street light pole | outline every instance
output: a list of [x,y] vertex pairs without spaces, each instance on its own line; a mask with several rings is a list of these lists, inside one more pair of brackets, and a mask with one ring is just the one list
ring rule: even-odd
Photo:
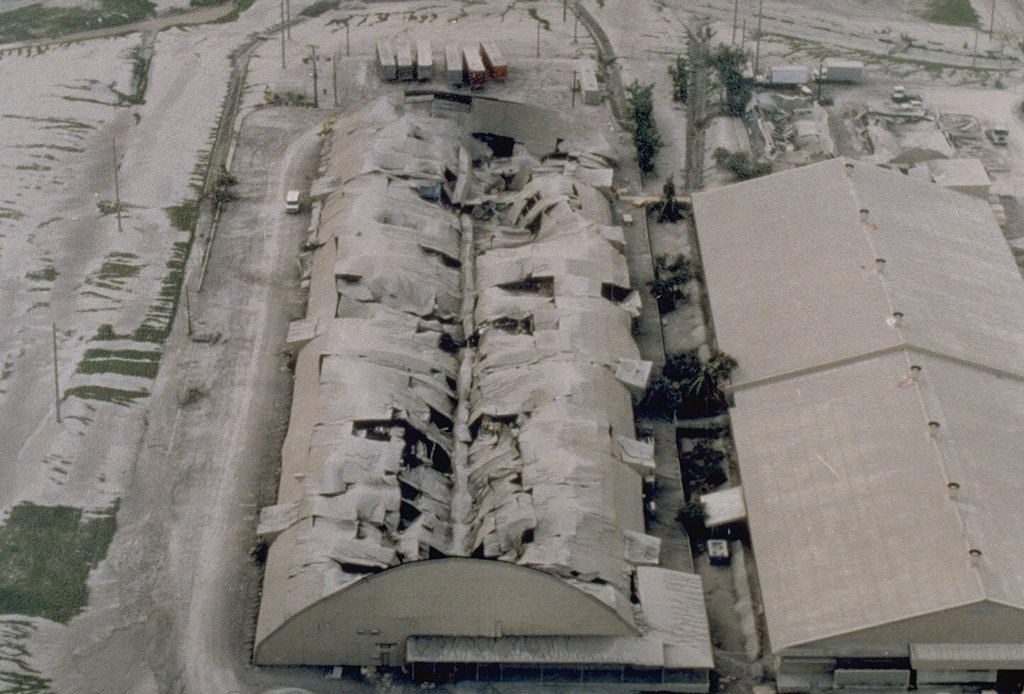
[[737,29],[738,9],[739,0],[735,0],[734,7],[734,13],[732,31],[732,40],[731,45],[735,45],[736,33]]
[[755,54],[754,73],[755,79],[759,70],[759,55],[761,38],[761,34],[763,11],[763,0],[760,0],[758,14],[757,37]]
[[313,70],[312,74],[313,78],[314,108],[319,108],[318,95],[318,84],[317,61],[317,57],[316,53],[318,46],[313,44],[307,46],[311,51],[311,58]]

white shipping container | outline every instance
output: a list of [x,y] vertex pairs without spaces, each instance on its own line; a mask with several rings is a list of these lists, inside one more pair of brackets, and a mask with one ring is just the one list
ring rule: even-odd
[[433,76],[433,63],[432,48],[430,42],[426,40],[419,40],[416,44],[416,75],[418,80],[430,80]]
[[810,80],[810,70],[805,66],[780,66],[776,67],[772,67],[770,73],[770,84],[780,86],[790,85],[795,86],[807,84]]
[[406,42],[402,42],[397,45],[396,62],[396,79],[403,81],[409,81],[415,79],[415,70],[412,55],[412,50],[410,45]]
[[824,61],[823,68],[823,77],[825,81],[834,82],[839,82],[858,83],[864,80],[864,65],[862,61],[846,60],[829,58]]
[[446,67],[446,78],[449,83],[453,85],[461,85],[463,81],[462,50],[459,46],[450,45],[445,47]]
[[377,58],[380,71],[380,75],[383,80],[392,81],[396,79],[396,68],[395,53],[389,41],[383,40],[377,42],[376,46]]

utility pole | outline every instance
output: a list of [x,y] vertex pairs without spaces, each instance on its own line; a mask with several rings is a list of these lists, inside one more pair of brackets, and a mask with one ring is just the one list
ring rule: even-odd
[[820,106],[822,92],[823,72],[823,59],[819,59],[818,84],[818,90],[817,99]]
[[564,24],[567,20],[567,0],[563,0],[563,22]]
[[337,107],[338,105],[337,92],[337,67],[338,57],[336,52],[332,61],[332,70],[333,92],[333,96],[334,106]]
[[291,40],[290,26],[291,22],[290,7],[290,0],[285,0],[286,14],[287,36],[288,40]]
[[193,326],[190,308],[190,301],[189,290],[187,284],[185,286],[185,301],[187,321],[187,335],[191,337],[193,334]]
[[572,80],[571,91],[572,95],[571,102],[571,107],[574,108],[577,85],[577,71],[574,70]]
[[346,34],[346,57],[350,57],[350,22],[351,16],[345,20]]
[[976,64],[978,45],[978,40],[980,32],[980,24],[976,28],[973,51],[972,56],[972,66],[973,68]]
[[756,77],[759,71],[759,57],[763,12],[763,0],[760,0],[758,14],[757,34],[754,69],[754,77]]
[[56,326],[53,322],[52,327],[53,362],[55,394],[56,416],[57,423],[61,423],[60,398],[60,391],[58,377],[57,348],[56,333]]
[[732,38],[731,45],[735,45],[736,34],[737,26],[738,12],[738,8],[739,0],[735,0],[734,7],[734,14],[732,32]]
[[310,44],[307,46],[311,51],[311,58],[313,70],[312,76],[313,76],[314,109],[319,107],[318,98],[318,84],[317,61],[317,57],[316,52],[319,45]]
[[118,231],[122,232],[121,206],[119,192],[119,185],[118,166],[116,152],[116,140],[112,138],[112,152],[113,166],[115,197],[115,207]]
[[281,65],[282,69],[286,69],[285,48],[285,30],[286,24],[285,17],[284,0],[280,0],[281,28]]
[[703,188],[703,181],[707,119],[706,115],[707,103],[708,76],[707,55],[710,33],[708,26],[701,22],[693,32],[687,31],[688,53],[690,68],[690,84],[688,90],[686,128],[686,144],[684,168],[685,172],[685,185],[688,192]]
[[745,44],[745,33],[746,19],[744,19],[742,23],[741,32],[741,52],[745,51],[744,50]]
[[1001,35],[1000,40],[1000,51],[998,68],[997,73],[997,79],[996,84],[997,88],[1002,88],[1003,85],[1002,80],[1002,68],[1004,51],[1005,41],[1005,35]]
[[991,40],[993,36],[994,26],[994,17],[996,4],[996,0],[992,0],[992,5],[990,21],[989,39]]
[[536,48],[536,58],[540,58],[540,37],[541,23],[538,18],[537,25]]
[[574,9],[574,36],[573,40],[574,44],[577,43],[577,35],[579,11],[579,0],[575,0]]

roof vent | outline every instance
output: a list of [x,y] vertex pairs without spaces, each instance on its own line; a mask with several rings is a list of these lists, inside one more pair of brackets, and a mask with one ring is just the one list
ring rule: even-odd
[[865,208],[861,208],[859,211],[860,215],[860,221],[865,224],[868,220],[869,214],[869,209]]
[[876,261],[876,269],[880,272],[884,270],[886,262],[884,258],[876,258],[875,263]]
[[950,499],[956,500],[959,492],[960,486],[957,482],[949,482],[947,485],[947,492]]
[[922,367],[918,365],[911,365],[910,367],[911,371],[915,373],[915,374],[920,372]]
[[939,422],[935,421],[928,421],[928,425],[930,429],[933,434],[938,432],[940,426]]
[[972,567],[977,567],[980,565],[982,554],[981,550],[977,549],[969,549],[969,557],[970,563]]

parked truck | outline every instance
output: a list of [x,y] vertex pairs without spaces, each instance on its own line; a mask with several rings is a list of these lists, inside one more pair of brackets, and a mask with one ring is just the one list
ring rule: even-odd
[[895,103],[902,104],[921,101],[921,96],[907,92],[906,88],[902,85],[897,85],[893,87],[890,96],[891,100]]
[[756,80],[757,84],[768,87],[787,88],[793,88],[807,85],[811,79],[811,70],[805,66],[787,65],[789,66],[778,66],[770,68],[769,73],[766,77],[762,76],[758,76]]
[[843,83],[855,84],[864,81],[864,63],[860,61],[831,58],[824,60],[822,66],[821,73],[818,77],[822,82]]

